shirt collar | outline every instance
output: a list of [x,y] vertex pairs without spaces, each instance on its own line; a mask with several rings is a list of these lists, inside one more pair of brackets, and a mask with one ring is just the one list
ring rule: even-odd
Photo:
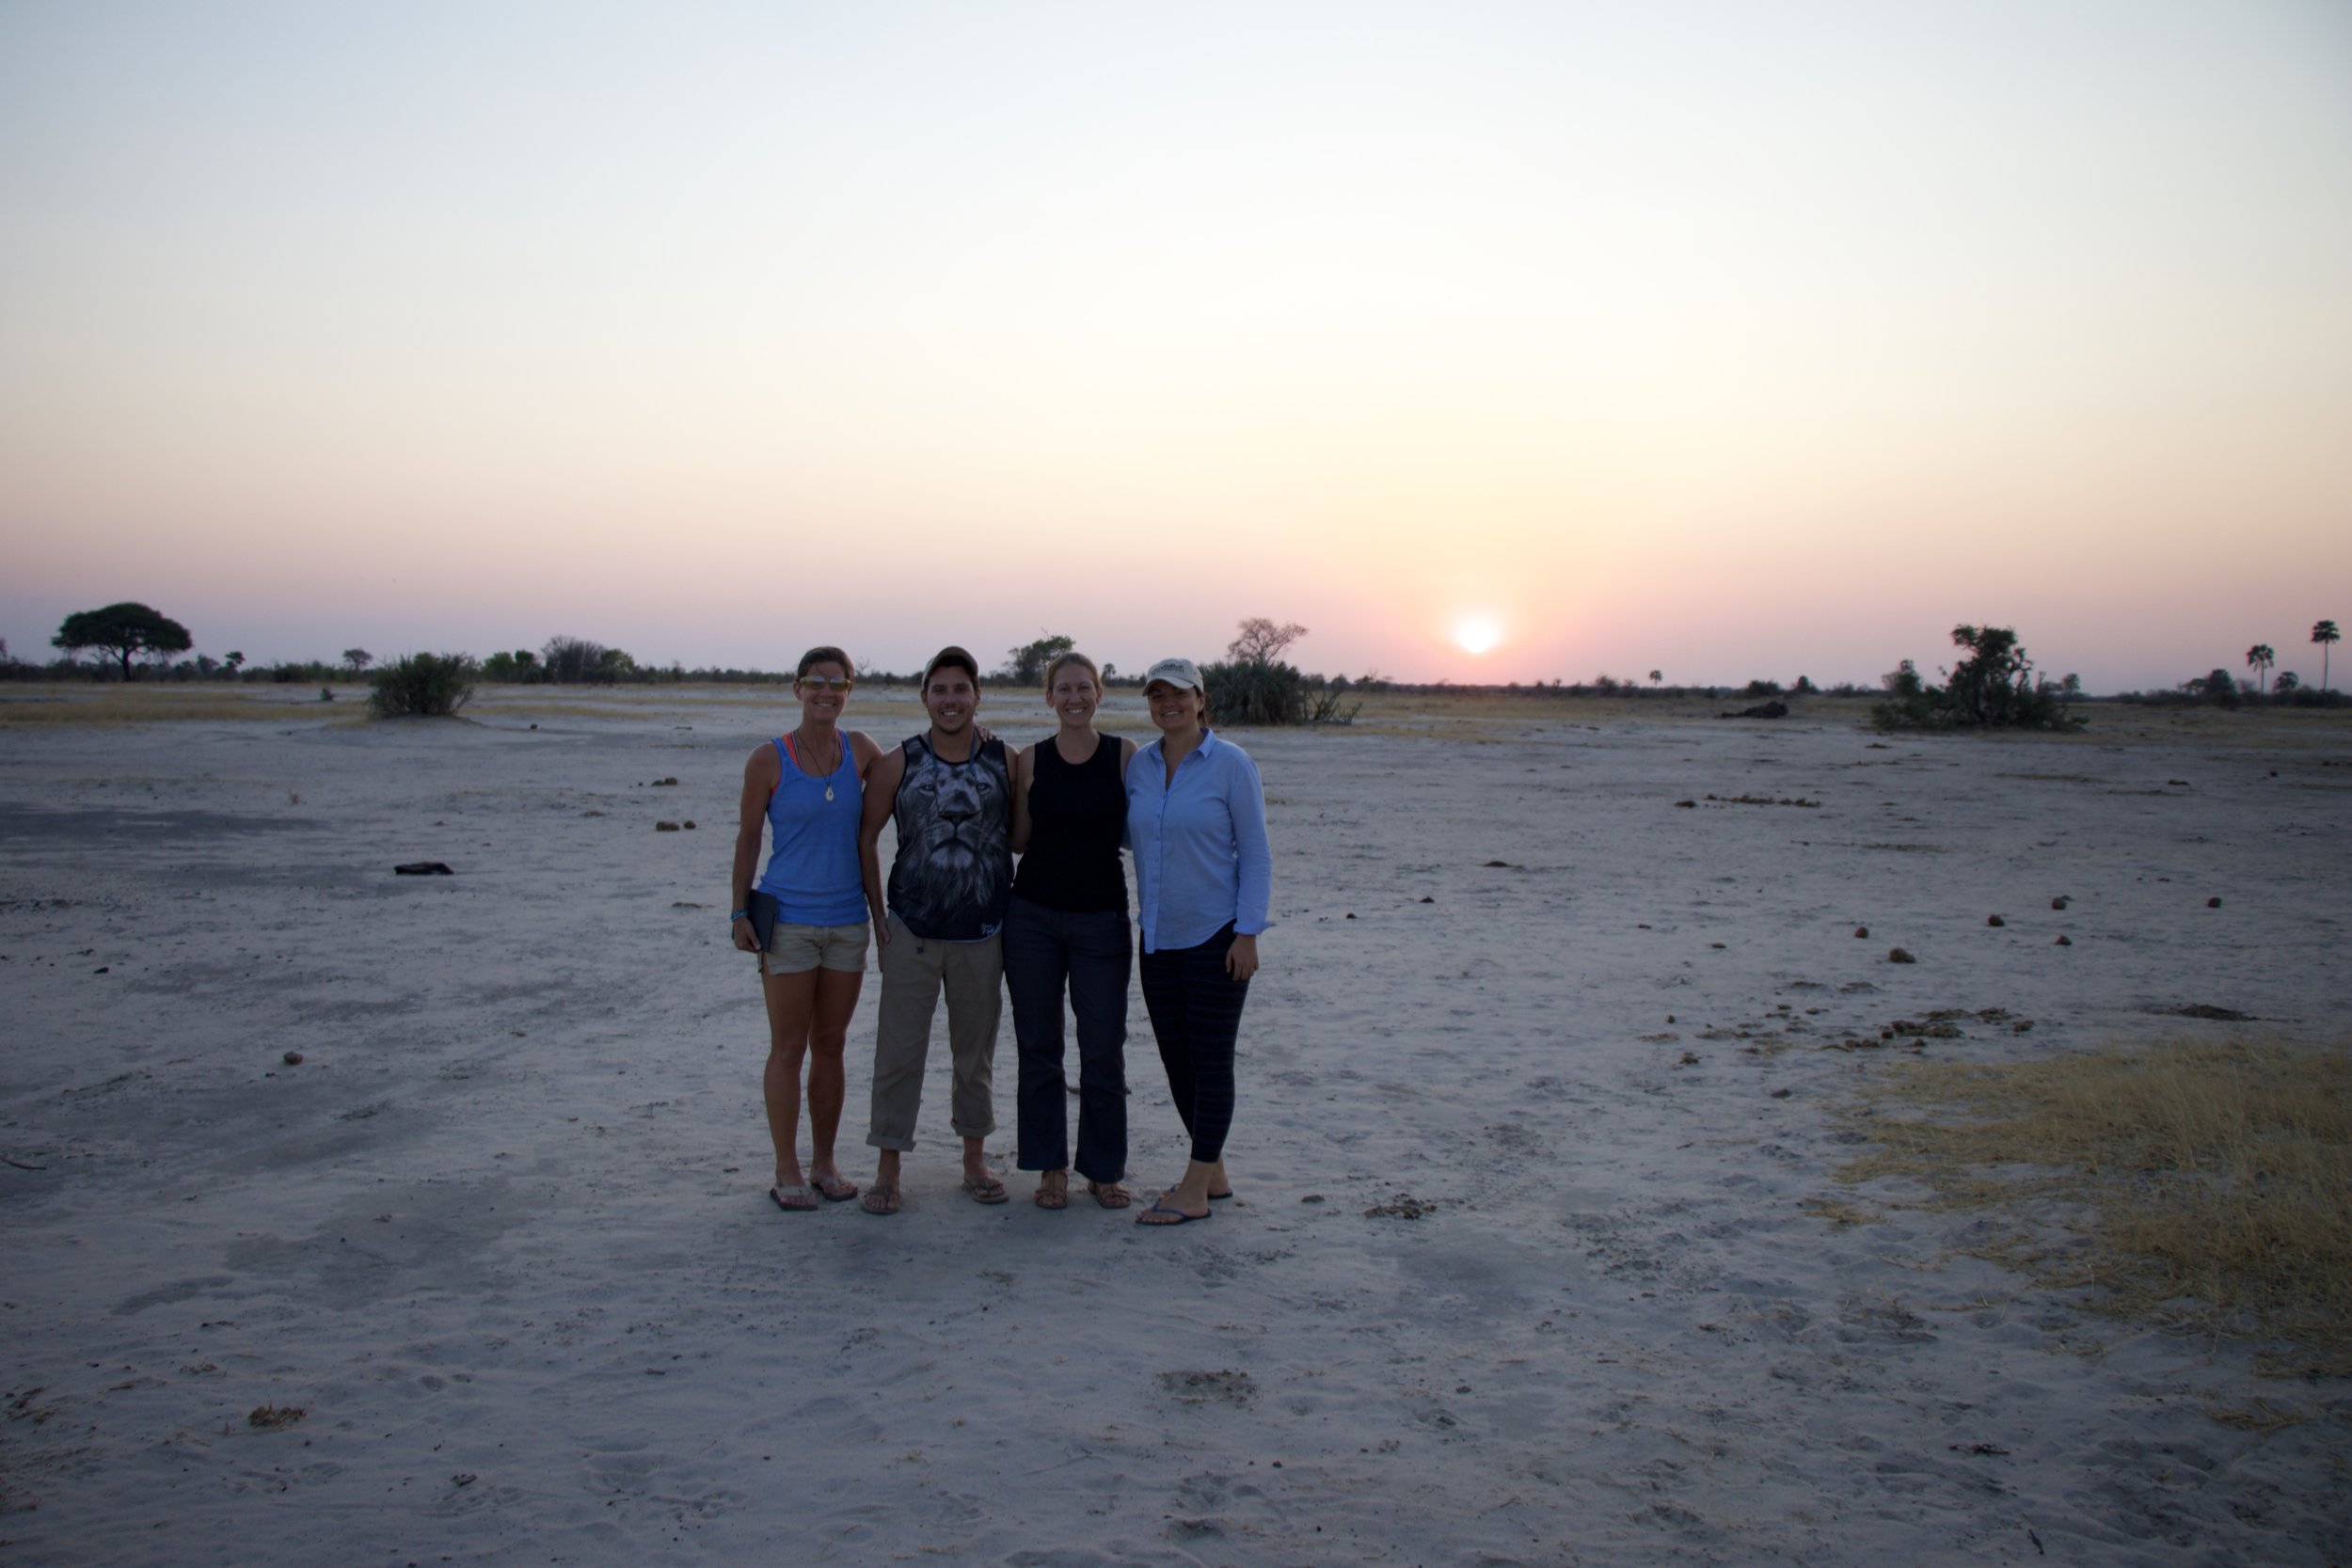
[[[1190,755],[1207,755],[1216,748],[1225,744],[1219,740],[1212,728],[1204,724],[1202,740]],[[1165,759],[1165,736],[1154,737],[1146,749],[1160,758]]]

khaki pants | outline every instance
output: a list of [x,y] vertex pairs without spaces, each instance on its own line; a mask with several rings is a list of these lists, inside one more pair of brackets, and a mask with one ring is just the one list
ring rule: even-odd
[[1002,955],[997,935],[977,942],[942,942],[914,936],[895,914],[888,916],[889,941],[880,946],[881,989],[867,1144],[880,1149],[912,1150],[932,1022],[942,990],[946,991],[953,1073],[951,1128],[958,1137],[984,1137],[995,1130],[993,1103],[993,1060],[1001,1009]]

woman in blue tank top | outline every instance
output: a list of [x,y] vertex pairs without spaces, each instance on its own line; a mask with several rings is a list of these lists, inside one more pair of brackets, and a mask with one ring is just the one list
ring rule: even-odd
[[[855,1197],[859,1190],[839,1173],[833,1151],[845,1100],[844,1047],[848,1024],[861,990],[869,936],[858,851],[863,784],[881,750],[866,735],[838,727],[852,684],[850,658],[836,647],[819,646],[802,656],[793,687],[802,707],[799,725],[753,752],[745,766],[731,888],[731,928],[736,948],[759,955],[771,1038],[762,1085],[775,1158],[771,1199],[788,1212]],[[804,1064],[813,1155],[804,1175],[797,1145]],[[766,870],[753,886],[764,831],[772,845]]]
[[1014,759],[1012,846],[1022,856],[1003,932],[1004,977],[1012,1006],[1019,1060],[1017,1166],[1041,1172],[1034,1198],[1041,1208],[1067,1207],[1070,1157],[1064,1058],[1065,988],[1077,1038],[1080,1069],[1076,1169],[1100,1207],[1126,1208],[1133,1196],[1122,1183],[1128,1153],[1123,1049],[1133,946],[1120,847],[1127,810],[1123,778],[1136,743],[1098,733],[1092,722],[1102,695],[1099,673],[1087,656],[1068,650],[1048,662],[1045,693],[1060,725],[1057,734],[1019,752]]

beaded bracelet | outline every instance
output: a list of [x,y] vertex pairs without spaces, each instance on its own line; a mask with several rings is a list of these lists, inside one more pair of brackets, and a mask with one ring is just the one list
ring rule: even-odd
[[747,908],[733,911],[730,917],[730,925],[736,920],[746,918],[750,912]]

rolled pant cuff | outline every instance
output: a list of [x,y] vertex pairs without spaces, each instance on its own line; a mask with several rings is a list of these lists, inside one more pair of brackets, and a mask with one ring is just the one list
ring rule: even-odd
[[951,1130],[956,1136],[962,1138],[985,1138],[996,1132],[996,1125],[993,1120],[984,1127],[971,1127],[951,1123]]
[[865,1141],[867,1146],[875,1148],[904,1153],[912,1151],[915,1146],[913,1136],[898,1136],[878,1132],[869,1132]]

